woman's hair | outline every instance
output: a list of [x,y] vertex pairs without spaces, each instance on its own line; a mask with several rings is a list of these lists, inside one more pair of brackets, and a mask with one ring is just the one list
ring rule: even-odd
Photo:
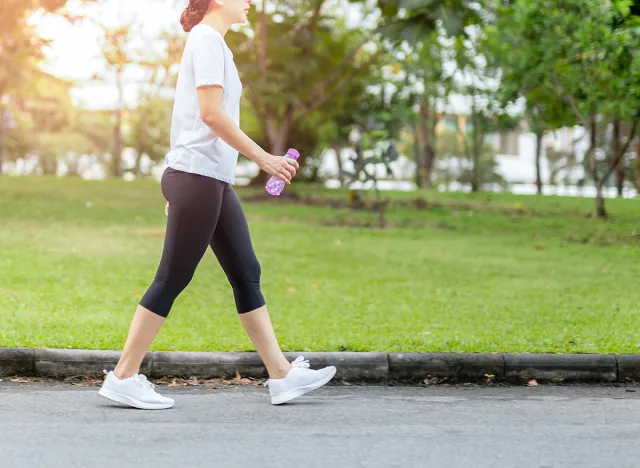
[[181,19],[181,23],[185,32],[190,32],[193,28],[195,26],[201,22],[210,5],[210,0],[189,0],[189,3],[182,14]]

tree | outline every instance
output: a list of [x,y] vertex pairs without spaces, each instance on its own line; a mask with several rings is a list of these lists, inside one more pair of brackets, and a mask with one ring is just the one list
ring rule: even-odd
[[489,185],[499,185],[506,188],[507,182],[497,171],[498,164],[495,158],[495,149],[487,142],[482,142],[481,159],[474,165],[473,156],[470,150],[470,142],[473,138],[472,132],[462,136],[459,131],[444,130],[438,140],[438,151],[441,157],[440,163],[434,172],[438,182],[448,187],[455,182],[473,187],[475,184],[479,188]]
[[132,117],[130,134],[127,142],[136,152],[136,161],[133,169],[137,177],[143,176],[141,164],[142,157],[146,155],[151,161],[161,161],[170,149],[170,132],[173,104],[173,100],[167,97],[174,87],[177,81],[179,65],[181,60],[184,46],[184,35],[169,31],[163,31],[158,39],[164,43],[163,49],[159,54],[150,56],[147,49],[137,50],[131,54],[136,56],[136,61],[147,73],[145,86],[141,88],[138,94],[138,104]]
[[112,115],[105,111],[77,110],[73,120],[72,128],[72,132],[80,134],[90,143],[90,153],[97,156],[101,162],[106,164],[113,153],[114,145],[113,130],[113,124],[114,120]]
[[[0,105],[0,123],[0,150],[4,155],[4,161],[13,161],[27,154],[33,148],[33,141],[30,137],[33,127],[33,120],[29,114],[14,106],[9,103],[5,106]],[[2,159],[0,159],[0,166],[2,163]]]
[[417,182],[419,187],[432,188],[433,179],[432,175],[437,157],[436,128],[440,120],[437,105],[437,101],[446,99],[452,88],[452,76],[446,74],[444,64],[445,47],[442,42],[440,33],[436,31],[428,35],[420,42],[414,45],[413,52],[408,58],[406,68],[408,82],[414,81],[414,91],[409,100],[416,105],[417,111],[409,119],[416,143]]
[[378,0],[381,17],[378,31],[401,51],[407,47],[412,49],[407,58],[406,70],[409,81],[413,80],[418,85],[411,99],[416,105],[417,114],[408,117],[415,144],[414,150],[417,167],[417,185],[430,188],[432,184],[432,174],[437,158],[436,128],[439,120],[439,115],[436,104],[439,100],[445,100],[451,90],[452,77],[445,73],[445,47],[442,39],[455,37],[463,39],[467,37],[467,27],[479,24],[482,20],[481,10],[476,2],[465,0]]
[[[524,75],[524,85],[532,87],[538,83],[547,83],[554,96],[567,104],[577,120],[586,129],[589,140],[589,148],[585,157],[589,173],[596,187],[596,213],[601,218],[607,217],[602,189],[610,176],[620,164],[635,137],[640,107],[640,60],[637,53],[629,53],[637,48],[638,40],[637,30],[630,15],[629,2],[625,0],[564,0],[560,3],[548,0],[519,0],[509,7],[514,29],[512,34],[504,38],[511,48],[528,51],[510,64],[514,72]],[[608,147],[599,140],[598,125],[601,121],[612,123],[612,144]],[[629,122],[629,133],[623,138],[616,122]]]
[[78,161],[77,156],[89,153],[94,149],[92,143],[84,135],[70,131],[65,132],[45,133],[38,134],[35,142],[35,146],[34,150],[37,152],[41,168],[44,174],[56,176],[60,161],[64,158],[69,170],[68,175],[74,176],[78,176]]
[[[56,13],[71,21],[79,19],[64,8],[67,0],[3,0],[0,4],[0,64],[0,115],[5,115],[8,98],[18,90],[24,88],[40,71],[39,65],[43,55],[42,49],[50,42],[39,36],[33,26],[29,25],[28,21],[31,15],[37,11],[48,13]],[[0,174],[2,173],[6,144],[0,144]],[[0,130],[5,141],[7,131],[5,119],[3,119],[4,124]],[[87,2],[93,0],[83,0]]]
[[136,161],[133,169],[137,177],[144,176],[141,165],[142,157],[146,155],[151,161],[161,161],[166,155],[170,147],[170,134],[168,130],[171,126],[172,108],[172,101],[146,93],[141,95],[131,123],[131,131],[127,142],[136,152]]
[[466,34],[464,29],[468,26],[480,23],[482,19],[481,14],[480,4],[472,0],[377,0],[381,13],[381,21],[378,29],[382,34],[398,43],[418,44],[441,27],[445,36],[452,37]]
[[634,183],[638,195],[640,195],[640,142],[635,142],[635,158],[632,164],[632,173],[633,171],[632,179]]
[[469,114],[463,127],[457,120],[458,134],[462,141],[465,155],[470,167],[466,180],[470,183],[472,192],[480,191],[484,182],[487,178],[483,176],[487,171],[486,167],[495,166],[495,160],[486,150],[485,140],[488,134],[516,129],[521,121],[521,116],[511,114],[503,109],[496,97],[497,83],[492,80],[490,62],[486,59],[487,52],[482,31],[478,26],[467,34],[456,36],[453,46],[453,50],[457,68],[455,79],[455,90],[465,96],[468,102]]
[[30,72],[29,80],[12,89],[11,97],[5,100],[4,122],[0,122],[0,130],[4,130],[0,136],[0,145],[6,154],[5,159],[14,160],[25,157],[29,154],[38,157],[41,166],[53,167],[54,164],[50,162],[57,154],[52,150],[60,145],[53,145],[50,149],[39,143],[41,135],[61,135],[71,131],[75,111],[70,96],[71,83],[37,69]]
[[556,150],[555,147],[551,146],[546,148],[545,155],[549,165],[550,174],[549,175],[548,184],[553,185],[558,185],[558,178],[562,171],[569,170],[578,165],[576,155],[574,150]]
[[493,10],[493,19],[483,30],[483,47],[492,76],[500,82],[496,96],[497,100],[504,109],[524,100],[524,117],[536,138],[535,159],[536,184],[538,194],[542,193],[541,163],[543,139],[548,132],[566,126],[570,126],[576,124],[576,119],[568,105],[556,97],[549,81],[531,81],[528,75],[521,73],[520,62],[534,62],[537,57],[525,57],[529,54],[535,54],[535,50],[513,47],[520,41],[521,25],[515,23],[513,8],[505,7]]
[[133,32],[133,27],[130,23],[112,28],[104,27],[104,40],[102,46],[102,54],[107,66],[109,74],[99,74],[93,78],[108,80],[113,77],[118,93],[118,98],[115,113],[115,121],[113,129],[114,135],[114,145],[111,164],[112,176],[119,179],[123,175],[122,160],[122,152],[124,148],[124,139],[122,129],[124,106],[125,71],[132,65],[134,56],[130,48],[130,43]]
[[[372,50],[364,47],[372,42],[367,31],[346,29],[343,21],[331,14],[325,0],[316,0],[312,2],[275,1],[263,3],[262,11],[252,12],[251,24],[256,25],[249,35],[244,32],[228,33],[228,42],[233,45],[238,66],[244,81],[252,85],[246,89],[247,99],[260,123],[272,154],[284,154],[287,147],[298,145],[291,138],[292,130],[316,111],[323,110],[324,118],[333,118],[331,104],[341,95],[347,91],[351,82],[372,67],[383,53],[382,49]],[[263,183],[265,174],[261,173],[252,183]],[[258,37],[259,41],[253,41],[250,37]],[[301,165],[306,155],[302,154]]]
[[376,194],[379,228],[385,228],[385,212],[389,202],[388,200],[383,201],[378,186],[377,166],[382,165],[388,175],[392,175],[390,164],[398,159],[398,153],[394,142],[389,140],[389,135],[384,129],[384,124],[378,125],[371,121],[360,131],[356,129],[352,140],[354,147],[352,162],[353,170],[343,170],[344,174],[347,178],[349,185],[359,182],[364,185],[371,183]]

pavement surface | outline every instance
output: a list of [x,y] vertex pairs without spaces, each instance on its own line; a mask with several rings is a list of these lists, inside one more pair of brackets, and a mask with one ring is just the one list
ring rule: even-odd
[[271,467],[410,467],[479,468],[525,467],[530,468],[573,467],[640,467],[640,387],[626,386],[448,387],[352,386],[332,385],[319,390],[284,406],[270,406],[266,387],[247,385],[229,385],[174,388],[160,387],[160,391],[177,399],[176,408],[163,411],[142,411],[117,406],[98,396],[96,387],[47,382],[23,383],[0,381],[0,468],[29,467]]

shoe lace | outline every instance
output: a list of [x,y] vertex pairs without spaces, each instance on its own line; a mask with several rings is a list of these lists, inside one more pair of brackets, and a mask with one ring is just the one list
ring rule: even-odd
[[[310,364],[309,360],[306,360],[303,356],[299,356],[291,363],[293,368],[297,368],[304,369],[310,368]],[[264,386],[268,386],[271,380],[272,379],[268,379],[264,384]]]
[[299,356],[292,362],[292,366],[296,368],[309,368],[310,366],[309,360],[306,360],[303,356]]
[[151,389],[152,391],[155,387],[155,385],[148,381],[147,377],[144,375],[140,374],[136,374],[135,378],[136,384],[144,388]]

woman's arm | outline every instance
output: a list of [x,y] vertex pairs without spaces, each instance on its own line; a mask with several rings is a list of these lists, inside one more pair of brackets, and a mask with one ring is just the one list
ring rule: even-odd
[[203,86],[198,89],[198,94],[201,119],[211,128],[214,133],[239,152],[254,162],[269,175],[274,175],[289,184],[300,165],[293,159],[269,154],[250,138],[241,129],[223,110],[223,88],[219,86]]

